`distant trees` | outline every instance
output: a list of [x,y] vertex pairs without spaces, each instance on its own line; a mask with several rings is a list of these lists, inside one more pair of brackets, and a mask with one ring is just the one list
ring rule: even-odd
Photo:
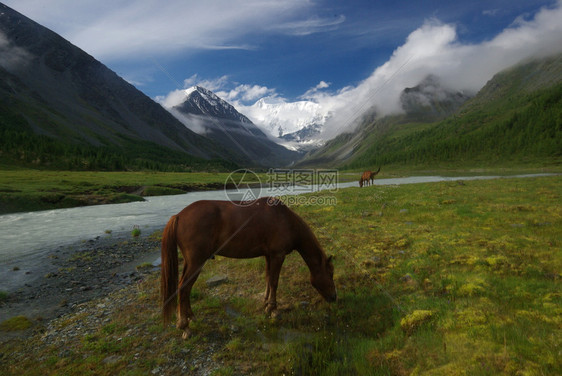
[[232,163],[221,160],[206,160],[160,146],[146,141],[134,140],[123,140],[124,145],[121,149],[114,146],[98,147],[71,143],[34,133],[28,128],[24,119],[7,118],[0,115],[0,161],[2,165],[16,165],[71,170],[108,170],[112,171],[127,170],[189,171],[198,170],[229,170],[238,167]]
[[392,128],[375,139],[366,147],[345,167],[354,168],[383,164],[400,163],[410,163],[423,164],[444,161],[458,162],[480,160],[489,160],[493,161],[515,159],[524,160],[562,158],[562,84],[550,88],[529,94],[522,94],[478,108],[469,108],[462,114],[428,126],[412,127],[410,132],[393,133]]

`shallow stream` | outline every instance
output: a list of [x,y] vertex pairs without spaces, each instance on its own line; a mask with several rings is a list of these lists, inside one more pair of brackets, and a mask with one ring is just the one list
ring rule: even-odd
[[[186,206],[198,200],[227,200],[241,193],[234,190],[220,190],[216,191],[194,192],[180,195],[149,197],[143,202],[82,207],[10,214],[0,216],[0,291],[5,280],[11,276],[14,266],[31,268],[33,263],[40,263],[42,258],[57,248],[101,237],[122,237],[130,234],[133,228],[138,226],[144,234],[163,228],[170,216],[177,213]],[[417,176],[412,177],[385,179],[375,179],[374,185],[393,185],[448,181],[495,179],[501,176],[445,177],[440,176]],[[259,196],[283,195],[289,193],[286,189],[278,190],[269,187],[265,189],[253,189],[252,195]],[[337,183],[337,190],[358,186],[357,182]],[[309,187],[305,189],[300,189],[298,193],[318,191],[319,187]],[[550,174],[535,174],[531,175],[518,175],[509,177],[532,177],[545,176]],[[332,184],[328,189],[335,189]]]

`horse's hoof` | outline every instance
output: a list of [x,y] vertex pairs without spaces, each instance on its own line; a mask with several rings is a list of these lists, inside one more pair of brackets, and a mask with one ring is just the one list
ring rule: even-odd
[[265,310],[266,315],[271,316],[272,312],[275,312],[277,307],[276,305],[271,304],[267,304]]
[[181,319],[177,321],[176,328],[181,330],[185,329],[188,325],[189,324],[189,320],[187,320]]
[[185,340],[189,339],[189,338],[191,335],[191,331],[189,329],[185,329],[182,334],[182,339]]

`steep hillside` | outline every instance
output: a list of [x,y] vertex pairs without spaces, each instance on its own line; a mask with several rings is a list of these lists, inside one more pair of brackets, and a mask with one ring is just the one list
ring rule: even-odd
[[[60,158],[65,158],[64,164],[73,165],[72,158],[91,160],[87,155],[98,153],[105,158],[123,162],[135,159],[160,160],[188,165],[206,163],[203,159],[223,157],[228,159],[230,155],[211,141],[187,129],[163,108],[98,61],[58,35],[0,3],[0,129],[3,133],[2,142],[2,160],[32,160],[39,164],[45,159],[50,159],[50,163],[61,163]],[[58,151],[58,156],[42,152],[33,146],[40,144]]]
[[467,100],[471,98],[471,95],[466,93],[453,91],[446,88],[442,85],[440,80],[437,76],[429,75],[420,83],[416,86],[411,88],[405,88],[402,92],[400,98],[401,106],[409,117],[421,121],[437,121],[456,112]]
[[300,158],[301,154],[291,151],[269,139],[266,135],[245,116],[241,114],[231,105],[217,96],[211,91],[198,86],[185,90],[185,99],[179,104],[168,110],[193,131],[197,132],[214,141],[226,149],[231,151],[236,162],[246,166],[250,165],[268,167],[277,167],[290,165]]
[[388,164],[432,164],[441,162],[483,164],[506,162],[513,160],[558,163],[562,155],[562,54],[552,57],[523,62],[512,68],[495,75],[475,97],[467,101],[462,107],[440,121],[431,120],[429,113],[444,106],[431,105],[427,112],[414,111],[409,113],[381,118],[365,123],[353,133],[341,135],[327,143],[324,147],[307,156],[302,163],[310,165],[320,164],[351,168],[360,168]]

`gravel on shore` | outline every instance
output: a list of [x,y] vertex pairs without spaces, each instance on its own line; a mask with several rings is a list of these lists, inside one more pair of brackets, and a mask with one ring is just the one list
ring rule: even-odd
[[[138,305],[158,313],[158,302],[138,302],[139,291],[146,289],[146,281],[151,283],[159,272],[160,240],[153,235],[141,238],[98,238],[59,250],[46,259],[49,263],[47,270],[53,270],[40,278],[36,278],[9,296],[8,300],[0,304],[0,322],[11,317],[22,315],[30,319],[33,324],[29,329],[11,332],[0,332],[0,344],[5,344],[4,353],[0,352],[0,367],[15,367],[26,362],[31,354],[42,354],[49,349],[56,349],[58,359],[73,357],[73,349],[79,348],[87,337],[96,333],[105,325],[109,325],[116,314],[126,307]],[[209,375],[221,365],[213,356],[224,347],[226,339],[218,336],[209,338],[202,349],[181,348],[177,353],[167,354],[165,362],[149,370],[153,375],[176,374]],[[128,368],[143,367],[152,350],[143,348],[143,343],[137,343],[138,351],[130,362]],[[144,322],[129,327],[125,336],[154,336]],[[123,354],[110,352],[100,362],[107,364],[124,362]]]
[[[100,237],[76,244],[59,248],[45,254],[41,271],[47,271],[42,276],[30,275],[28,281],[23,286],[12,292],[0,303],[0,322],[16,316],[25,316],[33,322],[42,324],[71,311],[80,304],[107,295],[112,292],[142,280],[144,274],[159,269],[158,262],[160,251],[160,239],[156,235],[133,237],[129,235],[128,237]],[[26,333],[18,332],[10,333],[0,332],[0,342],[19,335],[26,335]],[[13,274],[30,273],[14,267]]]

